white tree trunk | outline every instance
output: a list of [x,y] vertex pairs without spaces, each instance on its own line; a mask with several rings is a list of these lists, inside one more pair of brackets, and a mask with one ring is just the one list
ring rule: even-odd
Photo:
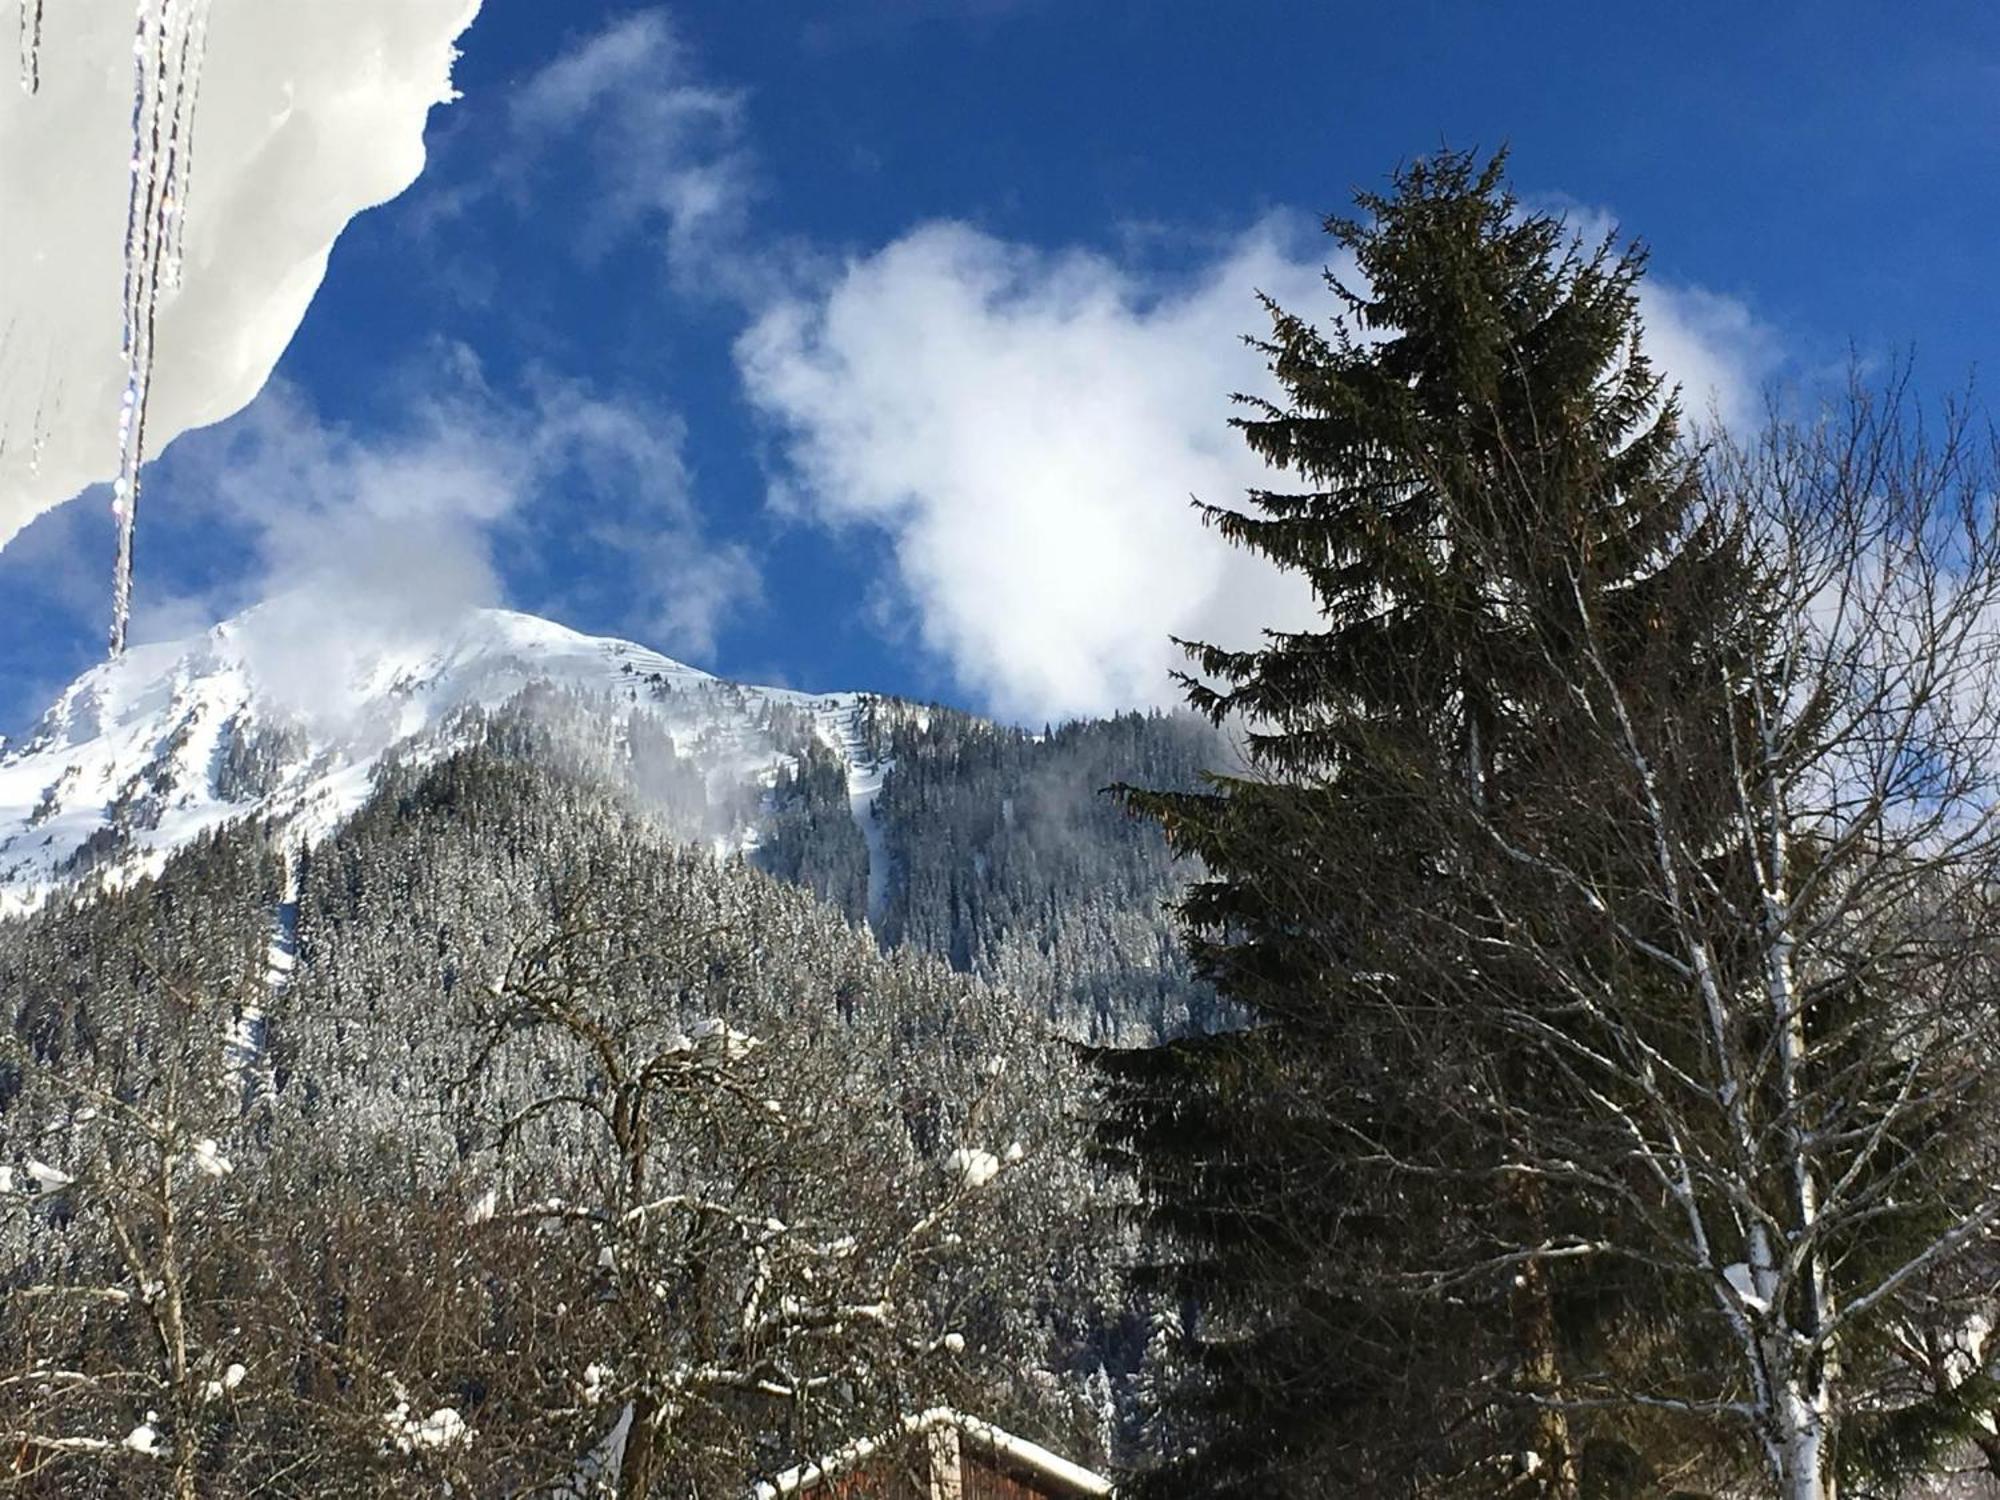
[[1782,1500],[1837,1500],[1837,1481],[1830,1468],[1830,1428],[1827,1392],[1822,1384],[1810,1389],[1808,1378],[1794,1374],[1777,1391],[1777,1409],[1774,1413],[1782,1471],[1779,1477]]

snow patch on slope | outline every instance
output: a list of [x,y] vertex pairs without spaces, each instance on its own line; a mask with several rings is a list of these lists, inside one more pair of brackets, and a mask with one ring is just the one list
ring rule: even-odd
[[224,1075],[230,1090],[246,1109],[259,1094],[274,1088],[269,1068],[264,1067],[268,1023],[266,999],[274,998],[289,985],[297,968],[301,882],[297,859],[287,856],[280,896],[274,911],[267,945],[263,992],[239,1002],[224,1035]]
[[840,753],[846,764],[850,810],[866,846],[868,865],[866,916],[870,928],[879,933],[886,909],[890,875],[890,862],[883,829],[875,814],[876,804],[893,761],[887,758],[878,759],[869,751],[864,730],[869,701],[865,696],[830,700],[822,713],[823,737]]

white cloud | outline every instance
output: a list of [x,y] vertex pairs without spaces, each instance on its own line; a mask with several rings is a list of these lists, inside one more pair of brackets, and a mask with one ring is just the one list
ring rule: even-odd
[[[773,494],[826,522],[873,524],[889,536],[901,588],[922,639],[997,713],[1030,720],[1178,701],[1169,673],[1183,664],[1170,636],[1249,646],[1261,627],[1296,627],[1312,617],[1301,583],[1220,542],[1185,504],[1189,495],[1231,506],[1269,476],[1226,423],[1230,392],[1268,390],[1260,357],[1240,342],[1263,321],[1252,290],[1263,290],[1294,311],[1329,306],[1320,276],[1327,240],[1301,242],[1270,221],[1241,236],[1189,283],[1170,289],[1098,255],[1038,253],[954,223],[928,224],[849,266],[816,297],[775,305],[739,341],[738,362],[751,399],[780,429],[782,463]],[[1726,416],[1752,404],[1764,341],[1748,314],[1725,298],[1653,285],[1645,308],[1651,344],[1665,370],[1695,390],[1713,388]]]
[[502,554],[539,596],[517,602],[561,615],[573,580],[561,550],[580,532],[622,528],[645,546],[593,557],[590,576],[619,596],[597,619],[634,633],[671,626],[661,646],[694,657],[710,652],[721,619],[755,594],[757,577],[742,549],[710,541],[691,502],[678,420],[558,377],[539,374],[517,395],[490,388],[469,351],[455,345],[393,432],[362,434],[323,420],[293,388],[274,383],[242,417],[182,450],[171,469],[172,492],[253,533],[260,571],[226,599],[155,601],[137,622],[144,637],[183,633],[192,612],[213,617],[251,599],[286,596],[332,631],[368,637],[434,629],[470,608],[503,601]]
[[451,394],[426,398],[412,409],[405,427],[392,434],[363,436],[322,418],[299,391],[278,379],[239,417],[182,445],[164,464],[159,486],[177,506],[249,538],[256,555],[253,570],[216,594],[163,598],[142,588],[133,634],[138,642],[190,639],[216,620],[255,604],[239,633],[243,649],[273,698],[324,729],[347,725],[363,666],[373,655],[447,631],[465,611],[503,597],[492,553],[495,527],[524,500],[525,465],[494,404],[461,372],[446,377]]
[[[603,399],[578,382],[543,378],[533,381],[535,415],[526,463],[554,493],[551,513],[529,512],[524,521],[582,533],[593,546],[589,577],[555,581],[555,593],[532,602],[560,618],[584,610],[685,659],[703,660],[714,652],[717,629],[728,616],[759,596],[760,578],[748,548],[710,536],[695,505],[684,456],[685,426],[675,415],[627,401]],[[610,603],[589,596],[616,593]]]
[[[1776,331],[1756,317],[1749,305],[1736,297],[1650,273],[1639,284],[1639,308],[1646,348],[1660,373],[1679,388],[1684,415],[1691,428],[1708,429],[1718,421],[1726,428],[1747,431],[1762,421],[1764,389],[1782,363],[1783,351]],[[1609,240],[1621,244],[1628,239],[1612,212],[1558,195],[1542,195],[1527,206],[1561,216],[1586,249]]]
[[1226,422],[1231,390],[1262,388],[1261,361],[1239,341],[1259,320],[1253,289],[1304,304],[1317,286],[1318,267],[1286,253],[1278,224],[1259,226],[1192,283],[1162,294],[1108,260],[1087,254],[1042,255],[955,224],[928,224],[849,268],[819,301],[785,303],[765,313],[739,343],[739,363],[753,401],[782,424],[796,496],[829,522],[866,521],[886,529],[923,638],[993,710],[1021,718],[1086,714],[1176,698],[1169,674],[1182,660],[1169,635],[1245,642],[1259,625],[1306,619],[1301,588],[1205,532],[1188,497],[1233,504],[1263,473]]
[[404,431],[367,440],[321,418],[296,389],[277,381],[239,419],[178,456],[170,477],[173,492],[253,530],[262,573],[250,587],[256,595],[307,591],[327,600],[330,620],[441,619],[472,605],[497,602],[501,594],[487,529],[521,502],[524,473],[495,414],[462,393],[429,399],[414,410]]
[[629,232],[660,231],[670,269],[685,283],[714,277],[741,235],[751,192],[751,174],[743,141],[744,95],[705,82],[666,12],[657,9],[634,12],[588,37],[529,78],[514,96],[509,116],[514,148],[500,178],[532,184],[543,174],[574,171],[581,157],[595,177],[590,205],[578,225],[581,249],[595,253]]
[[1692,427],[1706,429],[1719,420],[1724,428],[1747,432],[1762,419],[1765,383],[1775,375],[1783,356],[1775,331],[1755,317],[1748,304],[1727,295],[1650,277],[1641,287],[1640,306],[1646,349],[1667,378],[1680,386],[1683,411]]
[[[479,0],[213,0],[192,141],[192,183],[184,223],[184,281],[163,296],[158,312],[156,374],[147,432],[156,453],[184,430],[218,421],[251,401],[288,343],[322,278],[333,241],[354,213],[402,192],[424,165],[422,131],[430,105],[450,97],[451,42],[472,20]],[[120,356],[122,259],[129,174],[133,7],[62,3],[45,7],[40,90],[31,98],[10,81],[0,92],[0,420],[0,547],[36,515],[113,473],[124,366]]]

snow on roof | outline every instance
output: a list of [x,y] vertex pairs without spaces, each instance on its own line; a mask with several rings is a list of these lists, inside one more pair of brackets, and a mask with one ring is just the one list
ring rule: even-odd
[[941,1407],[903,1418],[898,1432],[881,1438],[863,1438],[822,1459],[787,1470],[771,1480],[758,1482],[753,1492],[754,1500],[774,1500],[802,1493],[865,1462],[896,1439],[951,1428],[1010,1465],[1056,1483],[1077,1496],[1111,1497],[1115,1490],[1110,1479],[991,1424],[948,1408]]

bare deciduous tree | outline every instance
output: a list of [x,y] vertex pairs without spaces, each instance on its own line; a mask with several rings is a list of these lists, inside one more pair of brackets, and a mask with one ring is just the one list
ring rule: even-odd
[[1374,913],[1385,968],[1421,977],[1436,1013],[1405,1015],[1416,1032],[1458,1029],[1459,1095],[1437,1102],[1494,1133],[1494,1182],[1532,1182],[1586,1213],[1494,1222],[1475,1261],[1403,1268],[1408,1284],[1438,1294],[1474,1283],[1621,1262],[1662,1292],[1643,1339],[1565,1375],[1559,1406],[1574,1414],[1624,1409],[1736,1436],[1786,1500],[1829,1500],[1843,1473],[1915,1463],[1966,1425],[1968,1402],[1988,1396],[1983,1339],[1995,1312],[1994,1230],[2000,1219],[2000,1133],[1995,1130],[2000,980],[2000,541],[1992,513],[1996,464],[1971,422],[1955,417],[1927,435],[1896,386],[1804,427],[1776,422],[1755,446],[1722,449],[1710,464],[1711,524],[1735,531],[1770,584],[1718,638],[1660,643],[1654,674],[1613,671],[1631,652],[1590,609],[1586,558],[1554,539],[1528,565],[1575,601],[1544,638],[1544,739],[1527,792],[1504,803],[1434,797],[1457,859],[1454,900]]
[[[963,1261],[985,1198],[1014,1166],[1006,1143],[962,1146],[939,1169],[890,1133],[892,1114],[856,1098],[852,1050],[863,1039],[836,1016],[803,1008],[792,1025],[755,1037],[731,1022],[732,942],[726,931],[653,932],[636,945],[617,930],[573,926],[514,955],[473,1071],[485,1075],[509,1048],[531,1047],[546,1083],[495,1123],[496,1171],[524,1136],[538,1135],[540,1201],[478,1196],[469,1216],[499,1232],[532,1225],[546,1274],[574,1286],[569,1347],[596,1355],[574,1372],[584,1403],[618,1414],[616,1494],[638,1496],[741,1477],[754,1434],[776,1427],[795,1453],[842,1440],[927,1393],[961,1385],[958,1294],[969,1284],[950,1264]],[[659,1011],[640,995],[679,997],[680,1011]],[[983,1099],[963,1127],[984,1131]]]
[[0,1224],[15,1271],[0,1280],[0,1432],[13,1482],[83,1493],[79,1466],[99,1475],[128,1469],[143,1486],[189,1500],[196,1494],[204,1447],[221,1441],[227,1411],[246,1372],[247,1349],[231,1326],[237,1234],[229,1143],[241,1111],[224,1075],[222,1010],[202,987],[161,981],[132,996],[0,1033],[0,1061],[17,1068],[21,1091],[3,1115],[8,1162],[0,1168]]

